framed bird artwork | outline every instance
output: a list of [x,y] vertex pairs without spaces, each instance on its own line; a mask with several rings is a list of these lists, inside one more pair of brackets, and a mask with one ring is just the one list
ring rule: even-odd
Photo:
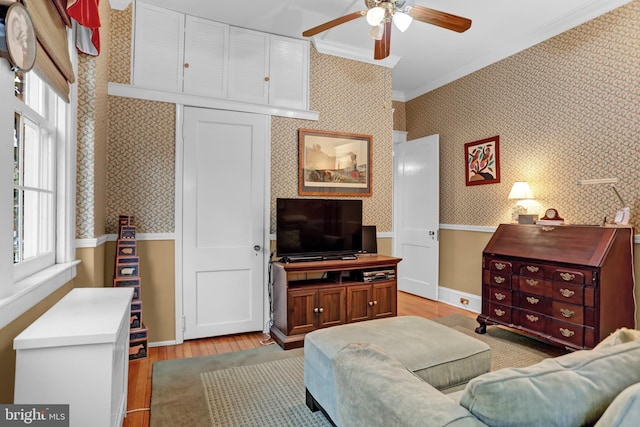
[[500,183],[499,148],[499,135],[488,138],[464,144],[465,156],[465,177],[467,186],[489,184]]

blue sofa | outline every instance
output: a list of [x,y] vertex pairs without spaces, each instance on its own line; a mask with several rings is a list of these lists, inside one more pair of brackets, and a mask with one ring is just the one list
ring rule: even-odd
[[545,360],[526,368],[507,368],[483,374],[469,381],[463,390],[445,394],[412,373],[399,362],[376,346],[355,343],[346,346],[333,357],[333,368],[336,381],[336,418],[334,422],[339,426],[438,426],[464,427],[469,426],[510,426],[571,427],[589,425],[600,427],[628,427],[640,425],[640,341],[636,341],[639,332],[626,330],[616,332],[593,350],[584,350]]

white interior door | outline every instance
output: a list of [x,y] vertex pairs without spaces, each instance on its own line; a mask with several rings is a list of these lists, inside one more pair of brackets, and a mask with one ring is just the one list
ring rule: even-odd
[[439,251],[438,233],[439,227],[439,134],[394,144],[394,205],[395,255],[403,259],[398,269],[398,289],[403,291],[434,300],[438,300],[438,273]]
[[260,115],[194,108],[185,108],[184,115],[182,265],[183,293],[184,338],[189,339],[261,330],[263,321],[264,245],[264,197],[265,161],[267,118]]

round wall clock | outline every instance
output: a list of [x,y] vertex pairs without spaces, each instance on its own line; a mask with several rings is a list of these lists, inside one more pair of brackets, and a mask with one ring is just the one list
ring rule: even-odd
[[36,56],[36,35],[31,18],[26,8],[20,3],[14,3],[6,9],[4,20],[4,36],[7,50],[6,55],[13,68],[19,69],[23,71],[30,71],[34,65]]

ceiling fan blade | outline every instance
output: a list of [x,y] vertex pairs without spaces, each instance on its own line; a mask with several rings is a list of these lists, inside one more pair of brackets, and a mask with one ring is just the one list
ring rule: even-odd
[[305,31],[301,34],[305,37],[310,37],[339,25],[361,17],[366,15],[366,11],[358,11],[327,22],[315,27]]
[[444,28],[461,33],[470,28],[472,21],[469,19],[455,15],[419,6],[414,6],[407,12],[410,16],[417,20]]
[[383,37],[379,40],[375,40],[374,51],[374,59],[378,60],[383,59],[389,56],[390,52],[390,42],[392,25],[390,20],[385,22],[384,32]]

